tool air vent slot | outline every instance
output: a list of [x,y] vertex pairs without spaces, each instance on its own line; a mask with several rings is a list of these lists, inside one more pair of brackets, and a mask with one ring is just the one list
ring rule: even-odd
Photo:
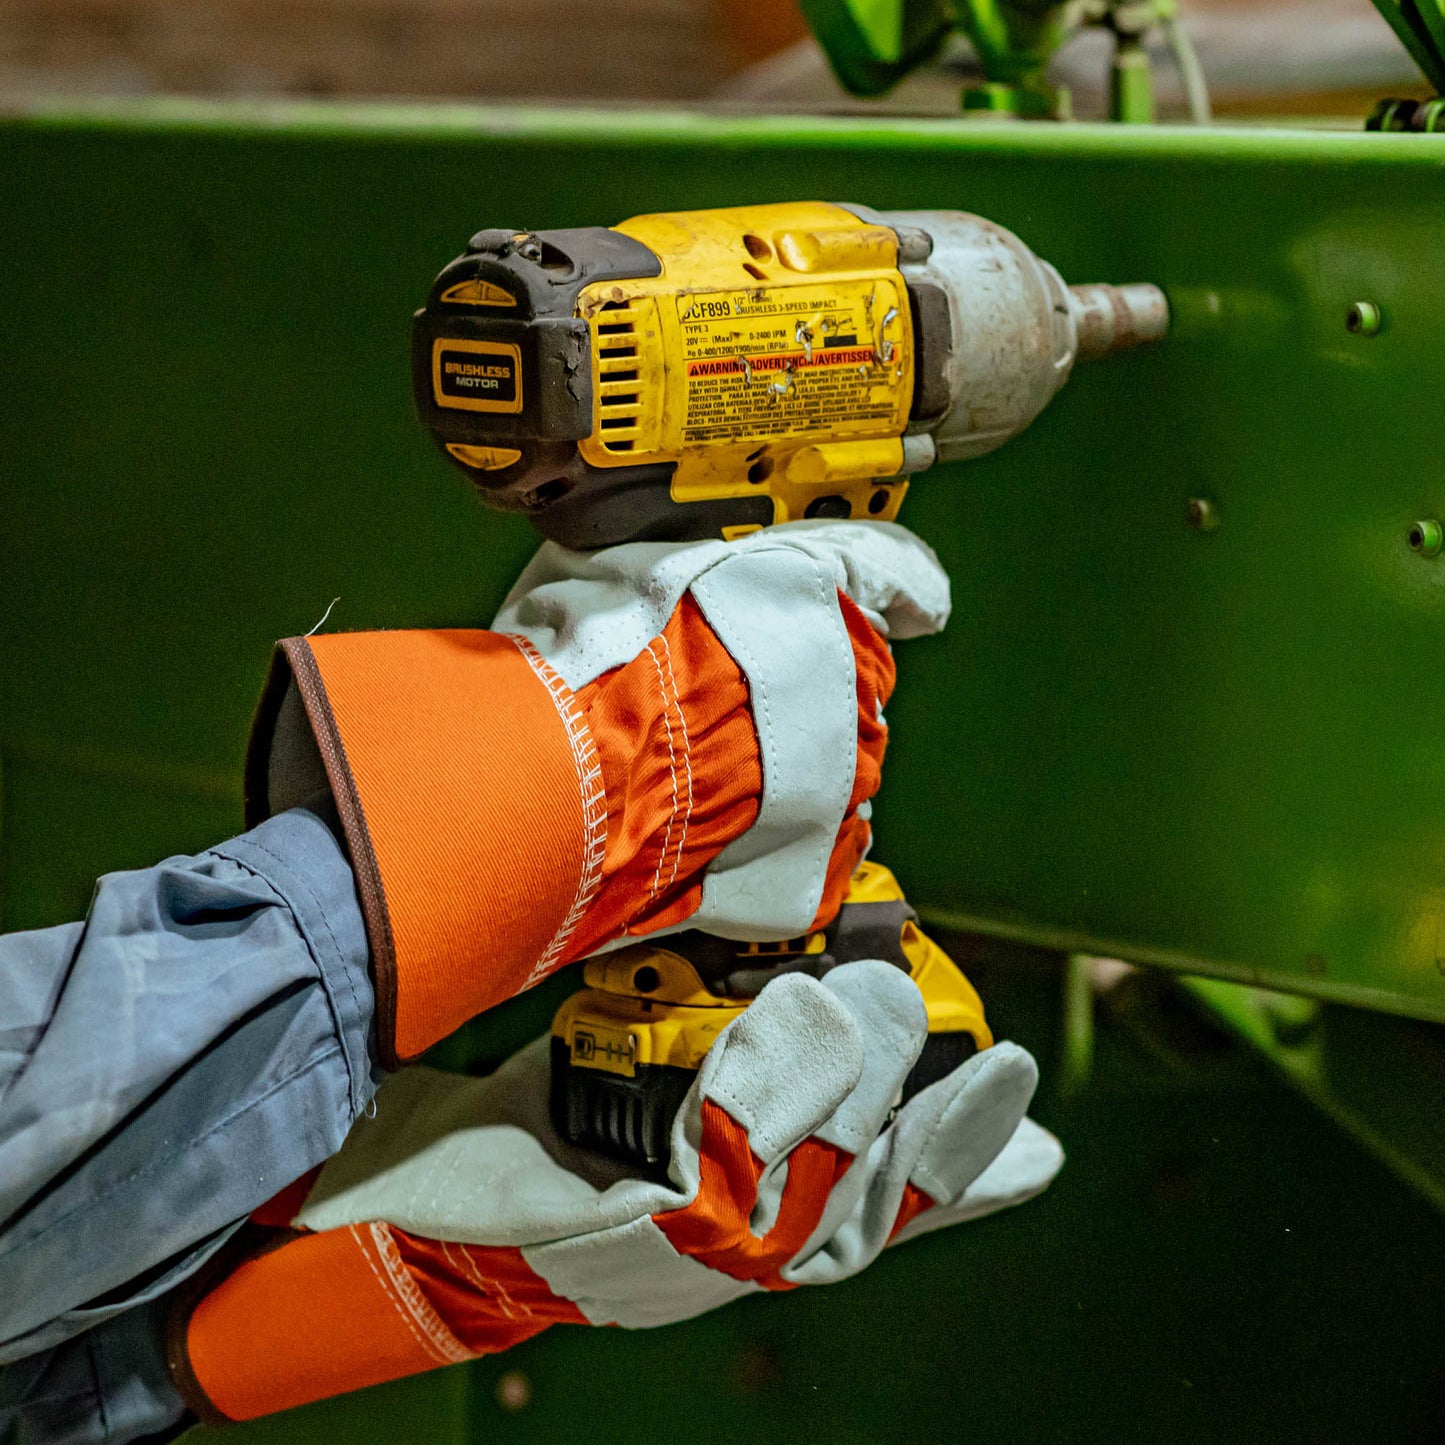
[[635,450],[644,424],[639,328],[646,316],[652,315],[656,304],[646,296],[635,296],[625,301],[605,301],[592,315],[592,343],[597,354],[597,440],[606,452],[629,452]]
[[639,383],[637,326],[640,309],[632,301],[610,301],[599,308],[593,323],[598,362],[599,388],[599,438],[604,449],[613,453],[630,452],[635,448],[643,407]]
[[604,358],[636,357],[636,338],[635,329],[637,318],[636,310],[629,301],[611,301],[603,304],[598,313],[594,325],[599,355]]

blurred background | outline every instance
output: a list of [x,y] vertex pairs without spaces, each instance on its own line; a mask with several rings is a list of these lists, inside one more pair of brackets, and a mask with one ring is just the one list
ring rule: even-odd
[[[1058,734],[1103,740],[1108,698],[1210,697],[1169,734],[1207,751],[1237,727],[1303,745],[1250,691],[1274,655],[1302,659],[1281,684],[1323,698],[1362,675],[1393,680],[1361,700],[1381,739],[1356,755],[1370,780],[1402,756],[1423,818],[1439,766],[1388,710],[1419,708],[1434,591],[1379,562],[1386,531],[1403,559],[1406,522],[1442,487],[1433,434],[1445,285],[1431,257],[1445,182],[1414,138],[1360,172],[1299,161],[1314,144],[1196,146],[1144,136],[1123,165],[1098,162],[1119,137],[1094,137],[1061,159],[905,144],[823,145],[814,126],[770,127],[767,145],[699,125],[669,136],[670,174],[655,129],[505,119],[440,126],[278,124],[270,106],[223,129],[187,117],[137,125],[15,119],[39,96],[365,98],[953,115],[976,68],[962,44],[879,102],[850,100],[834,81],[793,0],[0,0],[0,182],[9,181],[0,236],[8,325],[0,331],[0,906],[11,929],[77,917],[97,873],[204,845],[236,828],[241,744],[270,638],[305,629],[339,593],[338,627],[482,621],[533,544],[519,522],[486,517],[417,433],[405,384],[406,319],[427,280],[483,216],[604,221],[651,207],[735,203],[761,170],[766,194],[937,195],[967,194],[1079,275],[1110,256],[1227,302],[1223,324],[1122,410],[1096,388],[956,493],[921,487],[908,515],[950,558],[991,537],[1018,577],[1085,578],[1097,618],[1109,576],[1125,599],[1173,598],[1187,495],[1217,476],[1265,538],[1229,524],[1226,580],[1258,557],[1265,588],[1218,615],[1199,560],[1179,574],[1199,597],[1105,636],[1148,639],[1164,682],[1129,675],[1124,644]],[[987,998],[992,1025],[1042,1061],[1036,1116],[1065,1140],[1071,1164],[1037,1205],[919,1242],[840,1287],[745,1302],[676,1331],[554,1330],[516,1351],[235,1431],[226,1445],[431,1445],[684,1435],[689,1445],[934,1441],[1437,1445],[1445,1418],[1445,1240],[1440,1026],[1279,996],[1182,989],[1167,975],[956,934],[943,940]],[[1371,0],[1180,0],[1221,117],[1361,122],[1379,96],[1429,93]],[[1324,859],[1371,823],[1333,814],[1328,773],[1282,840],[1244,838],[1273,863],[1260,889],[1291,887],[1344,938],[1377,911],[1376,872],[1339,880],[1288,845],[1316,831]],[[995,676],[1057,711],[1050,667],[1085,621],[1041,648],[1003,595],[984,610]],[[487,1065],[542,1031],[576,975],[561,974],[446,1044],[450,1066]],[[1092,32],[1061,51],[1053,71],[1083,117],[1103,114],[1109,40]],[[1373,343],[1372,367],[1344,349],[1345,303],[1379,286],[1406,323]],[[1173,898],[1141,873],[1142,915],[1192,931],[1217,903],[1209,869]],[[1309,602],[1342,592],[1309,642],[1249,650],[1237,678],[1222,670],[1234,638],[1314,629]],[[1078,487],[1050,512],[1021,480],[1039,460]],[[952,684],[892,704],[903,740]],[[1185,114],[1172,60],[1154,67],[1163,117]],[[77,335],[106,380],[76,405]],[[1204,795],[1203,837],[1241,803],[1228,788]],[[1095,830],[1128,854],[1122,793]],[[1022,710],[1017,697],[968,735],[995,739]],[[1307,736],[1343,726],[1351,719],[1317,710]],[[1093,437],[1090,406],[1127,421]],[[1023,672],[1006,663],[1014,638],[1028,639]],[[1042,857],[1027,886],[1051,886]]]
[[[853,101],[838,86],[791,0],[315,0],[0,0],[0,91],[15,99],[41,94],[160,94],[355,97],[376,95],[590,104],[704,104],[748,108],[956,113],[960,85],[975,71],[964,43],[881,101]],[[1186,0],[1184,10],[1221,116],[1362,115],[1382,92],[1426,96],[1429,90],[1369,0]],[[1109,40],[1102,33],[1083,34],[1057,58],[1054,79],[1072,87],[1079,116],[1102,115]],[[1157,72],[1162,116],[1182,116],[1184,105],[1176,74],[1162,52]]]

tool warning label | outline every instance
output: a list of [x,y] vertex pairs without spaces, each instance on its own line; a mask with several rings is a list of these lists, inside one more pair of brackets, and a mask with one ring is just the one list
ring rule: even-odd
[[684,348],[687,388],[683,443],[713,442],[765,436],[786,437],[821,432],[840,435],[877,432],[881,426],[903,423],[910,399],[911,366],[905,352],[910,334],[908,316],[892,283],[876,280],[815,286],[793,286],[679,295],[676,303]]
[[454,339],[438,339],[434,342],[432,364],[434,398],[438,406],[467,410],[514,413],[522,409],[519,347],[508,343]]

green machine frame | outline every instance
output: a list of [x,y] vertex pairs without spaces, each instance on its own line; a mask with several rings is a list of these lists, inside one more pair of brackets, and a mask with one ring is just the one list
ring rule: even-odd
[[[481,225],[588,225],[646,211],[819,196],[890,209],[956,206],[1004,223],[1073,279],[1153,280],[1168,290],[1175,322],[1166,344],[1080,373],[1029,433],[993,456],[918,479],[903,518],[934,545],[954,579],[954,618],[944,637],[902,646],[889,778],[876,815],[880,852],[930,919],[1015,949],[1108,955],[1205,979],[1200,994],[1424,1193],[1445,1200],[1445,1047],[1445,607],[1445,480],[1438,435],[1445,353],[1445,268],[1436,260],[1445,193],[1445,137],[495,110],[161,103],[33,108],[0,122],[5,324],[0,329],[0,778],[0,902],[6,929],[78,917],[97,873],[199,848],[236,830],[245,732],[273,639],[312,628],[335,597],[331,628],[484,624],[536,540],[522,524],[485,513],[415,428],[406,387],[407,322],[431,275]],[[390,1392],[391,1439],[461,1439],[466,1388],[449,1375]],[[682,1346],[576,1335],[545,1357],[569,1380],[672,1367]],[[830,1304],[787,1300],[790,1333],[861,1310],[895,1330],[905,1375],[913,1336],[887,1288],[857,1281]],[[984,1256],[929,1243],[888,1277],[927,1291],[945,1268],[978,1282]],[[315,1413],[317,1438],[366,1438],[376,1407],[352,1400]],[[940,1406],[917,1379],[913,1396],[871,1417],[927,1425]],[[767,1360],[754,1369],[755,1434],[771,1398]],[[1055,1248],[1021,1210],[1016,1250]],[[1386,1176],[1370,1176],[1341,1204],[1367,1210]],[[1147,1135],[1146,1087],[1118,1106]],[[1289,1146],[1318,1137],[1302,1104]],[[722,1348],[700,1325],[690,1361]],[[870,1437],[827,1416],[832,1440]],[[1397,1201],[1418,1232],[1439,1227]]]

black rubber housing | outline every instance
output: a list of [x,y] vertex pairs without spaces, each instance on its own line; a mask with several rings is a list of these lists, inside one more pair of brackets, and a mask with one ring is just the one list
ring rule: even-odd
[[[579,292],[595,282],[656,277],[662,271],[659,259],[639,242],[605,227],[526,232],[497,229],[477,233],[465,253],[446,266],[433,284],[426,305],[415,314],[412,335],[412,382],[417,415],[449,460],[467,475],[485,501],[499,510],[524,513],[544,535],[572,549],[588,550],[629,541],[674,541],[720,536],[725,527],[771,524],[774,508],[766,494],[693,503],[672,500],[673,463],[598,468],[585,461],[576,444],[592,432],[594,412],[590,332],[587,322],[575,315]],[[522,408],[516,413],[468,410],[439,404],[433,391],[432,358],[436,341],[495,342],[517,347]],[[473,468],[447,449],[449,444],[515,449],[522,454],[512,465],[496,469]],[[516,306],[482,306],[443,299],[458,283],[487,282],[515,297]]]

